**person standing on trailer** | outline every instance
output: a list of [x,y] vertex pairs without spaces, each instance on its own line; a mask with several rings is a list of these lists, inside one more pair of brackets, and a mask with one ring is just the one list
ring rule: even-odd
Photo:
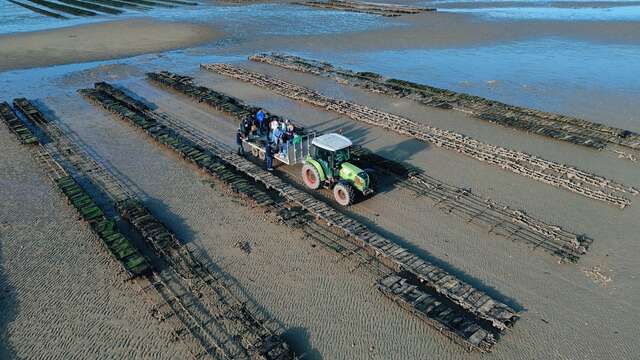
[[238,129],[236,136],[236,141],[238,148],[237,152],[239,156],[244,156],[243,140],[244,138],[243,134],[241,130],[242,129]]
[[273,160],[273,149],[270,141],[265,142],[265,152],[266,170],[269,171],[273,171],[273,166],[272,168]]
[[297,133],[294,132],[292,138],[292,143],[294,146],[294,148],[298,149],[298,148],[302,149],[302,136]]
[[278,128],[278,122],[276,118],[273,118],[269,124],[269,137],[273,142],[273,135],[274,131]]
[[257,124],[258,132],[259,135],[262,136],[264,135],[265,125],[266,125],[265,120],[266,115],[263,109],[260,109],[256,114],[255,116]]
[[287,132],[283,132],[280,139],[281,139],[280,146],[279,150],[282,157],[286,157],[287,155],[288,147],[290,139],[288,134]]
[[278,148],[281,149],[282,147],[282,137],[284,133],[279,125],[272,133],[273,141]]
[[250,117],[248,117],[248,116],[244,118],[241,124],[240,128],[244,136],[244,138],[248,138],[251,132],[252,121]]

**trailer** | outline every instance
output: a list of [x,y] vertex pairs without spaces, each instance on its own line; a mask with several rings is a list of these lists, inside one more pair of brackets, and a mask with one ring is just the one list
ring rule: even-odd
[[[287,146],[287,150],[284,154],[279,151],[273,155],[273,159],[278,161],[286,165],[295,165],[300,163],[304,163],[306,158],[309,154],[310,145],[316,137],[316,132],[311,133],[298,133],[299,140],[289,142]],[[261,159],[265,159],[265,152],[266,138],[263,136],[256,136],[252,135],[242,140],[243,146],[247,146],[250,150],[253,156]]]

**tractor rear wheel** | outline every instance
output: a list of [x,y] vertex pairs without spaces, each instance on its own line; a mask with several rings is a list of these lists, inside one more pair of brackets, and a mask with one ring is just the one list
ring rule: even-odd
[[342,206],[348,206],[352,204],[356,195],[352,186],[346,183],[339,183],[334,186],[333,192],[335,200]]
[[304,182],[306,186],[310,189],[317,190],[320,186],[320,175],[317,169],[313,165],[309,164],[304,164],[302,170],[302,177]]

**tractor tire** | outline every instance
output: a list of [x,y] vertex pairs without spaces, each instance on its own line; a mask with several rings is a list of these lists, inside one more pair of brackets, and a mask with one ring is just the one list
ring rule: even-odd
[[343,206],[348,206],[352,204],[356,195],[352,186],[346,183],[341,182],[335,185],[333,189],[334,197],[336,201],[339,204]]
[[319,171],[311,164],[305,164],[302,168],[302,177],[303,181],[307,188],[314,190],[318,189],[321,183]]

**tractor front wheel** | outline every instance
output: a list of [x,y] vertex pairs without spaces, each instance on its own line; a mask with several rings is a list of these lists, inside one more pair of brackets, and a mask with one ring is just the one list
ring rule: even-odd
[[302,170],[302,177],[305,184],[309,189],[315,190],[320,187],[320,175],[317,170],[313,165],[309,164],[304,164]]
[[342,206],[350,206],[353,202],[355,197],[355,193],[352,186],[348,184],[344,183],[339,183],[335,185],[333,191],[335,200]]

